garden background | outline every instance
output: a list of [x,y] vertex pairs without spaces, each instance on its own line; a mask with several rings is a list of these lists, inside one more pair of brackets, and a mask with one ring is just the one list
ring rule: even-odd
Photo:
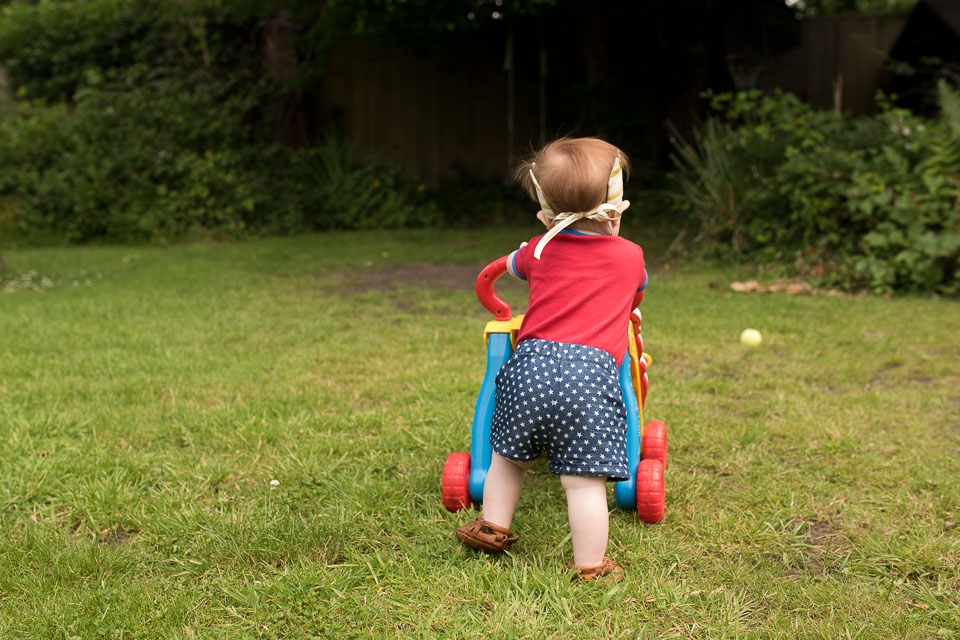
[[[0,636],[14,638],[477,637],[955,637],[960,631],[960,508],[955,489],[960,472],[958,260],[960,256],[960,4],[951,0],[587,2],[583,0],[290,0],[0,0],[0,527]],[[471,292],[478,270],[535,233],[531,201],[510,181],[510,166],[532,147],[559,134],[605,136],[634,160],[622,233],[644,246],[652,282],[643,308],[646,343],[654,358],[648,414],[672,429],[665,521],[645,527],[626,511],[612,515],[611,549],[628,571],[623,584],[575,587],[562,572],[569,552],[562,493],[544,467],[535,466],[518,513],[516,552],[498,561],[463,551],[451,534],[465,516],[442,511],[438,484],[444,456],[468,447],[470,419],[484,367],[481,335],[486,316]],[[735,338],[748,325],[765,335],[762,347],[746,350]],[[522,310],[524,289],[506,282],[506,299]]]
[[[687,230],[675,247],[730,260],[794,262],[799,276],[852,290],[956,292],[960,235],[957,230],[960,117],[956,55],[960,47],[960,17],[955,2],[712,2],[688,0],[668,5],[546,0],[502,2],[356,0],[315,3],[102,0],[87,2],[18,1],[4,3],[0,33],[0,230],[5,246],[126,241],[164,243],[200,238],[226,239],[317,230],[417,227],[478,227],[526,220],[527,204],[509,181],[509,168],[536,144],[561,134],[599,134],[617,142],[634,161],[634,215]],[[891,15],[842,15],[842,11],[899,10]],[[623,27],[615,34],[607,23],[614,16]]]

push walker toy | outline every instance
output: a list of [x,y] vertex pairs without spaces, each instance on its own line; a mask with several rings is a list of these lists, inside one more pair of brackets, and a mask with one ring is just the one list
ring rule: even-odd
[[[507,255],[486,266],[477,278],[476,291],[480,303],[496,317],[486,325],[484,333],[487,350],[486,371],[476,404],[472,427],[471,453],[455,452],[447,457],[443,470],[441,491],[444,505],[447,510],[455,512],[482,501],[484,482],[491,460],[490,429],[495,406],[495,379],[501,367],[512,355],[523,316],[512,317],[510,306],[495,293],[494,284],[506,271]],[[627,452],[631,479],[615,483],[615,500],[618,507],[625,510],[636,509],[641,520],[649,524],[663,520],[665,507],[664,471],[667,455],[667,436],[665,423],[652,420],[643,425],[643,411],[648,385],[647,368],[653,360],[643,351],[640,311],[633,310],[628,333],[628,353],[619,369],[619,380],[627,415]]]

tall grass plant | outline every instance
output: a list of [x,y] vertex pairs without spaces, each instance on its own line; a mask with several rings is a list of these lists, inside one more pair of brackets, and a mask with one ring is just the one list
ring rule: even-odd
[[800,273],[835,286],[884,292],[914,290],[956,295],[960,289],[960,165],[954,135],[958,91],[941,82],[942,117],[929,121],[881,100],[881,112],[875,116],[837,117],[830,112],[814,110],[790,94],[762,95],[758,92],[709,96],[717,115],[695,128],[692,141],[676,138],[674,185],[675,207],[689,213],[703,247],[716,254],[745,256],[768,261],[797,262]]

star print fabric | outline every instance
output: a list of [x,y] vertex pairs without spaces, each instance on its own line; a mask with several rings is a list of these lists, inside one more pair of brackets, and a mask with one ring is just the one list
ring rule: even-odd
[[498,454],[512,460],[524,462],[536,459],[543,450],[550,456],[550,472],[562,475],[600,476],[613,480],[629,479],[626,448],[626,412],[619,384],[617,366],[612,356],[603,349],[531,338],[521,342],[511,358],[500,370],[496,379],[495,408],[491,428],[491,445]]

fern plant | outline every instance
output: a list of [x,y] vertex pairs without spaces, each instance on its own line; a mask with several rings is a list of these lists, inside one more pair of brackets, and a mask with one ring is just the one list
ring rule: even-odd
[[938,84],[938,102],[941,110],[940,121],[944,135],[936,136],[930,143],[930,155],[918,165],[919,172],[926,178],[942,178],[955,182],[960,182],[960,92],[950,87],[946,81],[941,79]]
[[950,87],[946,80],[941,79],[938,84],[938,100],[941,111],[941,117],[947,125],[951,135],[955,140],[960,139],[960,92]]
[[691,141],[686,141],[676,128],[672,129],[676,152],[670,156],[676,168],[670,177],[677,190],[678,202],[685,202],[699,222],[700,233],[693,242],[697,242],[712,234],[715,240],[727,234],[733,234],[733,244],[737,244],[737,234],[744,183],[743,171],[729,147],[730,128],[713,117],[693,128]]

